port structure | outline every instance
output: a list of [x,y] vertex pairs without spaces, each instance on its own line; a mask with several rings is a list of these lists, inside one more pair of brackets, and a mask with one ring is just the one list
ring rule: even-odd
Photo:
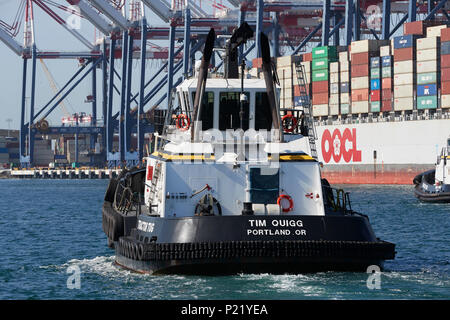
[[[22,94],[20,132],[20,161],[22,167],[33,167],[34,137],[39,132],[51,135],[71,134],[75,136],[76,156],[78,160],[77,137],[81,134],[89,134],[91,151],[100,135],[103,148],[101,162],[111,168],[136,166],[140,164],[144,154],[144,134],[155,132],[154,109],[166,109],[172,99],[173,90],[183,79],[193,74],[193,60],[197,51],[201,50],[206,34],[213,27],[219,36],[219,41],[226,41],[236,26],[245,21],[254,28],[256,35],[262,31],[269,35],[272,43],[272,56],[276,57],[285,52],[295,55],[311,45],[347,45],[362,38],[390,39],[405,22],[436,19],[450,20],[446,9],[450,7],[447,0],[436,1],[340,0],[314,0],[298,1],[228,0],[227,6],[220,0],[209,0],[212,9],[220,14],[207,12],[194,0],[173,0],[170,4],[165,0],[48,0],[20,0],[18,11],[24,19],[24,37],[22,46],[16,39],[20,23],[16,18],[11,25],[0,19],[0,40],[23,60]],[[36,63],[37,59],[78,59],[80,66],[54,96],[40,110],[36,106]],[[46,119],[69,94],[87,77],[91,77],[92,117],[89,126],[80,126],[77,119],[75,126],[49,126]],[[38,8],[42,10],[79,41],[85,51],[75,52],[48,52],[37,49],[34,34],[35,21],[33,11]],[[79,15],[90,23],[103,35],[101,41],[94,43],[72,28],[55,11],[52,7]],[[240,47],[239,62],[249,54],[260,58],[259,37],[255,37],[245,51]],[[132,93],[132,59],[140,60],[139,91]],[[151,76],[146,74],[145,63],[148,59],[166,60],[164,64]],[[144,10],[149,10],[168,25],[164,27],[149,27]],[[97,70],[101,70],[101,124],[98,120],[97,83]],[[150,39],[168,40],[168,47],[163,50],[149,50]],[[26,100],[27,89],[31,92],[28,113],[29,122],[25,124]],[[224,61],[217,62],[214,55],[211,63],[218,70]],[[119,136],[118,150],[113,149],[114,136]],[[136,136],[137,144],[135,151],[131,147],[132,136]],[[31,66],[31,79],[27,79],[29,62]],[[119,106],[119,111],[113,114],[113,106]],[[97,165],[92,155],[90,165]],[[140,46],[135,45],[135,40],[140,40]],[[114,93],[121,97],[115,101]]]

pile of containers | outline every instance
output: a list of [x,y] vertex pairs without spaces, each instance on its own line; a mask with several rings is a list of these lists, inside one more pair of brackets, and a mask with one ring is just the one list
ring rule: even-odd
[[446,28],[441,30],[441,80],[442,78],[441,87],[441,108],[450,108],[450,28]]
[[393,58],[391,54],[391,45],[385,46],[380,47],[381,67],[381,112],[388,112],[392,111],[393,87],[392,79],[393,71]]
[[417,36],[413,35],[406,35],[394,38],[394,110],[398,111],[409,110],[414,110],[414,97],[416,66],[416,40]]
[[350,67],[349,54],[346,50],[342,52],[339,52],[339,56],[340,78],[340,114],[346,114],[350,113]]
[[[323,46],[314,48],[312,52],[312,102],[313,116],[325,116],[329,114],[330,92],[330,64],[337,61],[337,48],[333,46]],[[339,79],[339,69],[337,69],[337,79]],[[340,103],[338,99],[335,103],[336,104]],[[333,72],[335,77],[336,72]]]

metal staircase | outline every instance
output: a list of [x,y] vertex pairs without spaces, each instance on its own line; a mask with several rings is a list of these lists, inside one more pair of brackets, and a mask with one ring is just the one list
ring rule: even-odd
[[304,117],[307,126],[311,155],[315,160],[318,160],[317,150],[316,146],[317,134],[314,125],[314,121],[312,111],[312,106],[306,84],[306,77],[304,67],[299,60],[295,64],[295,68],[298,81],[298,84],[300,88],[300,105],[303,107]]

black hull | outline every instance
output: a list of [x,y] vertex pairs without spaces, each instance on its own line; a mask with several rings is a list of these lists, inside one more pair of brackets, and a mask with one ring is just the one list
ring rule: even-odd
[[[142,273],[159,274],[195,274],[208,275],[250,273],[270,273],[274,274],[291,273],[296,274],[301,273],[327,271],[366,271],[368,266],[376,265],[382,268],[384,260],[395,258],[395,244],[377,240],[366,217],[355,214],[346,216],[215,216],[180,218],[165,218],[142,216],[141,220],[153,225],[152,232],[144,232],[131,227],[132,217],[122,217],[127,221],[121,224],[122,229],[116,227],[114,234],[115,238],[108,237],[110,243],[114,243],[116,254],[116,264],[130,270]],[[103,208],[103,216],[112,221],[121,215],[113,209],[111,203],[105,201]],[[104,230],[108,235],[108,223],[104,223]]]
[[415,196],[421,201],[425,202],[438,203],[450,203],[450,192],[444,192],[432,193],[426,192],[423,188],[421,183],[420,185],[416,185],[414,191]]

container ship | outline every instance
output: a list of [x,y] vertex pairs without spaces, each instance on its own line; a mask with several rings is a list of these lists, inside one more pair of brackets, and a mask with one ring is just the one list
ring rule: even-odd
[[[450,29],[445,25],[429,25],[423,21],[405,23],[403,35],[389,40],[363,40],[352,42],[350,46],[325,46],[313,48],[312,52],[277,58],[277,73],[280,85],[280,109],[302,109],[302,99],[296,69],[300,63],[305,70],[308,93],[312,101],[317,139],[317,154],[323,165],[323,176],[332,183],[403,184],[412,184],[415,176],[424,171],[434,168],[437,157],[450,134]],[[253,68],[257,73],[260,62],[254,58]]]

